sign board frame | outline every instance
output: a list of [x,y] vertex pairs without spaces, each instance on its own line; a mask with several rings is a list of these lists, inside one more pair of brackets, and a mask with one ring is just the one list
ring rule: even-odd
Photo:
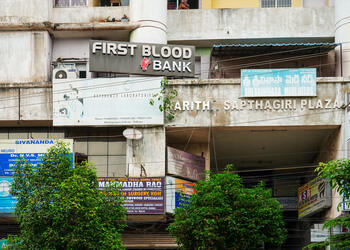
[[14,212],[17,201],[16,197],[14,197],[9,193],[9,189],[11,184],[13,180],[13,170],[11,169],[20,157],[25,157],[28,161],[34,165],[41,162],[41,158],[47,151],[50,147],[54,146],[54,143],[58,141],[63,141],[67,143],[72,153],[72,164],[74,160],[73,157],[73,139],[13,139],[11,140],[0,140],[0,213],[10,213]]
[[116,181],[121,188],[121,194],[125,197],[125,201],[124,205],[127,209],[127,214],[165,214],[165,177],[98,177],[99,190],[104,190],[111,182]]
[[160,44],[132,43],[121,41],[89,40],[89,69],[93,72],[108,72],[145,75],[162,76],[189,77],[194,77],[195,71],[195,47],[191,46]]
[[168,174],[188,179],[192,180],[197,181],[204,178],[205,162],[205,158],[200,156],[199,156],[179,150],[168,146],[167,149],[167,174]]
[[301,219],[305,217],[310,216],[324,209],[331,207],[332,201],[332,195],[331,188],[327,180],[321,177],[317,177],[302,186],[298,188],[298,218]]
[[241,97],[301,97],[316,96],[316,68],[301,68],[297,69],[241,69]]
[[[164,125],[164,114],[158,109],[162,102],[153,96],[160,93],[162,77],[131,77],[129,78],[108,78],[78,79],[73,81],[68,79],[62,80],[56,80],[53,84],[53,126],[102,126],[121,125],[125,126],[138,125]],[[154,99],[154,105],[149,104],[151,99]]]

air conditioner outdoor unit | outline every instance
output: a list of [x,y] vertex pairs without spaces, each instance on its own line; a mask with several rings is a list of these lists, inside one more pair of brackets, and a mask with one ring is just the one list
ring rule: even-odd
[[74,64],[65,64],[63,65],[58,65],[58,67],[54,68],[53,71],[53,80],[58,80],[71,79],[75,79],[79,78],[79,75],[77,70]]

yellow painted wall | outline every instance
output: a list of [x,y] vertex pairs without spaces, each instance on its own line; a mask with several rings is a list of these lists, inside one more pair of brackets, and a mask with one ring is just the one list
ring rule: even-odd
[[212,0],[202,0],[202,9],[211,9],[212,7]]
[[293,0],[292,3],[292,7],[303,7],[303,5],[302,0]]
[[[214,8],[212,9],[227,8],[260,8],[260,0],[202,0],[202,9],[209,9]],[[292,0],[292,7],[302,7],[302,1],[304,0]]]
[[212,8],[259,8],[260,6],[260,0],[212,0]]

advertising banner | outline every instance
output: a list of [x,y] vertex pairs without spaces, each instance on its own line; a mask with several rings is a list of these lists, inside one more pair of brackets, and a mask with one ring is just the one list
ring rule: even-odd
[[[11,196],[9,192],[13,177],[12,178],[14,164],[18,161],[20,157],[26,158],[30,163],[34,165],[42,161],[41,158],[47,151],[50,147],[52,147],[57,140],[51,139],[15,139],[13,140],[0,140],[0,207],[0,213],[7,213],[14,212],[16,204],[16,198]],[[71,150],[73,153],[73,140],[65,139],[60,141],[68,143]],[[72,156],[72,163],[73,161],[73,154]]]
[[125,198],[125,202],[124,205],[127,210],[127,214],[162,214],[165,212],[164,205],[164,185],[165,185],[163,177],[144,177],[140,178],[110,177],[99,177],[98,180],[100,190],[105,189],[111,182],[116,181],[118,186],[120,186],[122,194]]
[[302,68],[298,69],[241,69],[241,97],[295,97],[316,96],[316,68]]
[[[72,80],[68,79],[62,80],[56,80],[53,85],[53,126],[80,126],[82,125],[91,126],[132,125],[160,125],[164,124],[164,120],[163,113],[158,108],[162,103],[153,96],[161,91],[161,77],[151,78],[139,77],[137,78],[101,78]],[[150,105],[151,98],[155,101],[154,105]]]
[[121,41],[113,41],[91,40],[89,44],[90,58],[89,71],[102,72],[109,72],[133,74],[166,76],[189,77],[194,77],[195,69],[195,47],[193,46],[170,45],[158,44],[132,43]]
[[193,180],[199,180],[204,177],[205,163],[205,158],[176,149],[171,147],[167,147],[167,154],[168,158],[167,173],[173,175],[186,178]]
[[331,189],[329,183],[324,179],[320,177],[317,177],[304,185],[298,188],[298,219],[309,216],[313,214],[331,206]]
[[10,194],[10,187],[12,183],[13,179],[13,177],[7,177],[1,176],[0,179],[0,213],[10,213],[15,211],[16,203],[17,203],[17,199]]
[[166,178],[166,187],[167,185],[166,194],[166,212],[169,213],[173,213],[175,208],[177,208],[180,206],[181,202],[180,197],[182,193],[186,198],[188,198],[193,194],[195,193],[194,184],[196,183],[168,176]]

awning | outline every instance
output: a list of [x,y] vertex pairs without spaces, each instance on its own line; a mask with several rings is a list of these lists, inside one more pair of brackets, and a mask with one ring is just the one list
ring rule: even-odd
[[328,52],[332,50],[341,43],[265,43],[261,44],[213,44],[212,56],[247,56],[251,55],[264,54],[276,52],[280,52],[285,55],[286,54],[291,55],[310,54]]

